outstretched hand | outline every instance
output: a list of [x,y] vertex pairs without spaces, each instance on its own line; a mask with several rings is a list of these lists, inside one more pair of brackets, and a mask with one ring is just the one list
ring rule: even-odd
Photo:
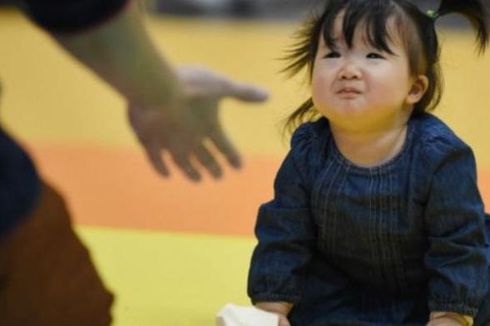
[[240,155],[229,138],[224,132],[218,118],[218,109],[221,100],[226,97],[230,97],[247,102],[264,102],[268,96],[267,92],[260,88],[253,85],[240,83],[231,80],[226,77],[200,67],[181,67],[176,72],[183,89],[181,94],[171,105],[161,106],[154,104],[150,106],[130,102],[128,108],[129,121],[146,153],[153,167],[163,176],[169,176],[168,159],[170,158],[187,177],[194,181],[199,181],[201,177],[198,166],[204,167],[213,177],[218,178],[222,176],[222,166],[218,159],[219,154],[225,157],[229,165],[238,169],[241,165]]

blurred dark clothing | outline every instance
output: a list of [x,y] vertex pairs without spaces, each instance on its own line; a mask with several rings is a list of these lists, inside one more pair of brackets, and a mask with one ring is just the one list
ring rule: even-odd
[[[59,194],[41,180],[32,161],[24,150],[0,127],[0,326],[28,325],[43,326],[63,325],[86,326],[105,326],[111,323],[111,307],[114,297],[104,286],[87,251],[72,228],[70,216],[63,199]],[[114,16],[122,10],[129,0],[28,0],[18,3],[19,7],[35,21],[39,26],[52,33],[72,33],[89,29]]]
[[39,193],[40,186],[39,179],[32,162],[28,156],[19,145],[14,142],[0,126],[0,239],[24,219],[36,204]]
[[40,197],[35,208],[16,228],[0,241],[0,326],[55,326],[59,325],[82,326],[105,326],[111,323],[110,308],[114,297],[104,286],[90,258],[89,253],[73,231],[68,211],[62,197],[53,189],[44,183],[40,188]]
[[76,32],[98,24],[115,15],[130,1],[126,0],[39,0],[23,0],[22,5],[24,11],[39,25],[43,28],[51,32]]

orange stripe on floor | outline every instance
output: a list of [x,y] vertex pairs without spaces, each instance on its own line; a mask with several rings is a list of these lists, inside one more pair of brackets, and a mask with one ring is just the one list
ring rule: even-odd
[[273,179],[280,161],[275,159],[246,159],[243,169],[237,172],[226,169],[224,178],[220,181],[215,181],[206,175],[200,184],[194,184],[186,180],[176,170],[170,179],[162,179],[152,170],[141,151],[106,149],[93,147],[31,146],[32,153],[42,174],[60,190],[64,192],[76,222],[80,224],[127,228],[148,229],[219,234],[252,235],[258,206],[271,198]]
[[481,193],[482,197],[486,207],[486,211],[490,213],[490,169],[486,168],[488,169],[481,169],[479,172],[478,176],[479,186]]
[[[227,169],[223,180],[215,181],[206,176],[200,184],[194,184],[186,180],[176,171],[170,179],[162,179],[152,170],[141,152],[128,149],[124,150],[108,149],[92,147],[34,146],[31,150],[43,175],[64,193],[72,210],[75,222],[81,224],[123,228],[152,229],[171,231],[239,235],[252,235],[258,206],[272,197],[273,179],[281,160],[280,158],[248,158],[243,169],[237,172]],[[483,170],[479,174],[480,187],[484,201],[490,208],[490,170]]]

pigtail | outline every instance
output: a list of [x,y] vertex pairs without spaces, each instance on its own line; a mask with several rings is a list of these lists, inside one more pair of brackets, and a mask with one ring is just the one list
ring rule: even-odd
[[[292,77],[301,71],[306,68],[308,72],[309,79],[311,80],[315,58],[318,48],[318,40],[322,32],[322,23],[325,17],[312,16],[295,35],[296,42],[291,48],[286,51],[286,55],[282,59],[288,62],[285,68],[280,71],[286,73],[288,77]],[[286,120],[283,131],[286,133],[292,133],[303,121],[308,120],[317,115],[312,99],[310,98],[299,106]]]
[[304,102],[290,115],[285,119],[284,127],[283,130],[284,134],[292,134],[299,125],[305,121],[312,121],[320,115],[318,111],[314,109],[314,103],[311,97]]
[[310,77],[313,69],[312,64],[314,61],[318,46],[317,42],[312,42],[312,40],[316,40],[320,37],[323,17],[313,17],[308,20],[294,36],[297,41],[290,49],[286,50],[286,54],[282,59],[289,62],[284,69],[281,70],[282,73],[286,73],[289,78],[299,73],[304,68],[308,68]]
[[441,16],[454,13],[463,15],[470,21],[477,34],[477,46],[480,54],[481,53],[485,52],[489,42],[489,31],[488,10],[481,0],[442,0],[439,8],[437,12],[437,16]]

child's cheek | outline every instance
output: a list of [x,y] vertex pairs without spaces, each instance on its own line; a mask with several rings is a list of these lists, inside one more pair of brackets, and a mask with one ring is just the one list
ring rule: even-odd
[[315,97],[320,96],[324,96],[328,93],[330,88],[329,85],[329,78],[323,74],[319,73],[314,73],[312,77],[312,95]]
[[321,109],[325,105],[328,98],[328,94],[327,89],[321,81],[322,80],[315,80],[317,81],[312,84],[312,99],[314,104],[317,109]]

